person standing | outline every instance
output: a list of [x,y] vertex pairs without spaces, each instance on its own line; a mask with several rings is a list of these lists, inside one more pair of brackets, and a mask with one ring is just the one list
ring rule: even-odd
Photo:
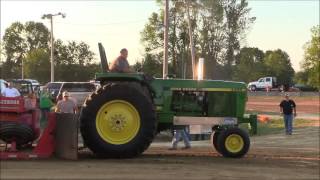
[[47,121],[48,117],[48,113],[49,113],[52,106],[54,105],[50,98],[50,93],[49,95],[48,89],[43,89],[43,91],[41,91],[40,96],[40,104],[41,114],[41,118],[43,118],[43,120]]
[[190,143],[189,138],[186,132],[186,127],[183,125],[175,125],[174,128],[174,135],[172,141],[172,147],[168,149],[171,150],[175,150],[177,149],[178,141],[179,143],[181,136],[183,140],[184,141],[185,147],[182,149],[187,149],[191,148],[191,147]]
[[55,109],[55,112],[62,113],[69,113],[76,114],[78,110],[77,109],[77,104],[71,99],[68,97],[70,96],[68,92],[66,91],[64,91],[63,94],[63,99],[59,101],[58,102]]
[[110,68],[110,72],[126,73],[131,72],[129,64],[127,60],[128,54],[128,50],[124,48],[120,50],[120,56],[118,57],[111,63]]
[[289,94],[287,92],[285,95],[285,99],[281,101],[280,106],[280,114],[283,115],[285,127],[286,133],[286,135],[292,135],[292,133],[293,125],[292,127],[293,122],[293,118],[297,115],[296,110],[296,105],[294,101],[289,98]]
[[7,86],[4,90],[2,94],[3,96],[8,97],[17,97],[21,95],[20,93],[16,88],[12,87],[12,85],[9,81],[6,86]]

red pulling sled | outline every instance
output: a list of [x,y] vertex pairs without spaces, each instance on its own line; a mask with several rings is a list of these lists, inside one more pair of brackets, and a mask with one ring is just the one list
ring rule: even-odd
[[[4,144],[1,144],[0,159],[18,159],[41,158],[46,158],[50,157],[53,153],[55,149],[55,140],[54,136],[56,125],[56,118],[54,113],[49,113],[48,120],[48,126],[44,130],[40,138],[40,117],[39,119],[40,110],[36,107],[29,109],[25,109],[25,102],[26,100],[22,97],[6,97],[0,96],[0,138]],[[32,149],[30,152],[30,147]],[[35,144],[35,140],[37,143]]]

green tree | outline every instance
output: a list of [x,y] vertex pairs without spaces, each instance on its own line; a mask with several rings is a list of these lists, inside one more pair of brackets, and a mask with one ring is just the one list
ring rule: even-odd
[[22,36],[22,32],[24,31],[24,25],[18,22],[14,22],[10,27],[5,30],[5,33],[3,39],[3,46],[6,58],[5,61],[2,66],[3,68],[2,74],[3,78],[13,77],[14,78],[21,76],[20,72],[22,59],[25,52],[25,42]]
[[[234,42],[239,43],[240,37],[253,20],[248,14],[250,9],[247,8],[247,0],[242,0],[239,4],[235,1],[227,1],[219,0],[215,1],[209,0],[190,0],[190,8],[191,24],[197,58],[201,57],[205,57],[205,66],[206,78],[225,78],[229,76],[227,73],[223,77],[218,74],[219,72],[223,72],[222,68],[227,65],[226,56],[228,39],[227,35],[234,36]],[[177,77],[184,77],[189,78],[192,76],[191,67],[190,42],[188,28],[188,22],[186,10],[186,0],[177,0],[171,2],[169,24],[170,24],[169,33],[169,46],[168,44],[170,74],[176,74]],[[152,13],[141,34],[141,40],[145,47],[145,60],[148,53],[162,59],[163,43],[163,11],[162,9],[157,13]],[[238,23],[238,25],[227,28],[227,25],[231,19],[226,17],[227,13],[232,14],[232,23]],[[163,8],[163,2],[158,1]],[[230,66],[233,65],[230,60]],[[232,30],[232,33],[227,32]],[[232,58],[234,59],[234,52]],[[235,7],[233,9],[229,7]]]
[[235,80],[247,82],[252,82],[250,81],[256,80],[264,75],[265,68],[264,63],[264,52],[260,50],[257,48],[252,48],[246,47],[241,49],[239,54],[236,57],[236,65],[234,70],[233,79]]
[[[24,62],[25,78],[33,78],[37,79],[41,82],[47,82],[49,79],[50,71],[49,50],[48,43],[50,38],[50,34],[47,28],[42,23],[30,21],[24,24],[17,22],[13,23],[10,27],[6,29],[3,38],[3,43],[1,49],[1,53],[3,53],[5,58],[3,63],[1,59],[1,78],[21,78],[21,63]],[[90,49],[89,45],[83,42],[78,42],[72,41],[65,43],[59,39],[54,41],[55,45],[54,60],[56,80],[65,81],[85,81],[94,78],[94,73],[99,71],[99,66],[93,62],[94,58],[94,54]]]
[[93,62],[94,58],[94,54],[90,49],[89,45],[83,42],[70,41],[65,44],[64,42],[58,39],[55,43],[55,50],[54,57],[56,65],[58,66],[61,64],[76,64],[85,65],[90,64]]
[[320,88],[320,78],[319,74],[320,70],[320,25],[316,26],[311,29],[312,36],[310,41],[306,43],[304,49],[305,49],[304,56],[304,60],[302,64],[302,66],[305,72],[307,72],[308,76],[307,84],[312,86],[315,87]]
[[43,49],[47,49],[50,36],[49,30],[48,29],[43,23],[30,21],[25,23],[25,32],[24,37],[26,41],[26,50],[27,52],[32,50],[41,48]]
[[267,51],[265,54],[264,62],[266,67],[266,76],[273,76],[277,77],[277,82],[280,84],[287,85],[291,85],[293,84],[294,70],[291,64],[290,58],[286,52],[279,49],[278,50],[272,51]]
[[299,84],[308,84],[308,76],[309,76],[307,71],[300,71],[296,73],[295,74],[294,79],[294,83]]
[[27,53],[34,49],[41,48],[48,49],[48,42],[50,35],[48,29],[41,23],[30,21],[24,24],[17,22],[11,24],[5,31],[3,38],[3,45],[5,56],[5,61],[3,67],[4,72],[2,74],[4,78],[21,78],[21,64]]
[[162,68],[158,68],[162,66],[161,58],[160,60],[159,57],[153,56],[155,55],[147,54],[145,59],[144,60],[142,64],[142,71],[147,74],[150,75],[157,77],[162,77]]
[[228,79],[230,79],[232,75],[232,66],[235,61],[235,57],[236,53],[240,50],[240,39],[244,32],[248,27],[255,19],[255,17],[248,17],[248,15],[251,9],[249,7],[248,9],[248,4],[247,0],[240,0],[242,1],[234,0],[228,0],[224,1],[224,9],[226,16],[227,21],[226,24],[226,42],[227,44],[225,68],[226,72],[229,76]]
[[46,49],[42,49],[38,48],[40,49],[34,49],[27,53],[25,60],[25,73],[26,77],[33,79],[37,79],[40,83],[45,83],[49,81],[50,79],[50,60],[48,51]]
[[[58,81],[86,81],[94,78],[94,74],[100,70],[99,65],[92,62],[93,58],[93,52],[89,51],[89,46],[83,42],[78,43],[74,41],[70,42],[65,45],[61,40],[56,40],[56,50],[54,59],[55,65],[55,79]],[[26,56],[24,60],[25,64],[25,69],[26,77],[36,79],[43,83],[50,81],[50,61],[49,54],[48,50],[39,48],[30,51]]]
[[163,47],[163,27],[162,29],[163,24],[162,23],[163,15],[160,15],[156,13],[152,13],[148,20],[148,22],[141,33],[141,41],[145,47],[146,52],[156,51]]
[[99,65],[93,62],[94,58],[94,53],[90,49],[89,45],[83,42],[70,41],[66,44],[60,40],[56,40],[55,43],[55,51],[54,55],[55,65],[55,79],[58,81],[86,81],[94,78],[94,73],[100,71]]
[[221,0],[211,1],[213,0],[203,0],[202,3],[203,9],[200,13],[200,24],[202,24],[199,31],[199,35],[200,41],[199,40],[200,54],[201,57],[205,58],[205,67],[207,67],[205,73],[207,78],[214,79],[224,78],[225,76],[220,73],[219,70],[221,67],[218,63],[223,63],[225,59],[225,53],[222,49],[226,46],[225,43],[226,36],[224,32],[226,27],[224,20],[224,16],[223,1]]

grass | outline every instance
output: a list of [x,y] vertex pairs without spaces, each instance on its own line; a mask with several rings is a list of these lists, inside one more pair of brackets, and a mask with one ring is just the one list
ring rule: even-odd
[[259,115],[259,114],[274,115],[279,115],[279,112],[268,112],[253,110],[247,110],[246,109],[245,114],[255,114]]
[[[284,131],[284,124],[283,119],[279,118],[274,118],[276,119],[271,119],[270,121],[266,123],[262,123],[258,122],[258,131],[257,136],[259,136],[271,134],[276,134],[283,133]],[[293,124],[293,128],[302,128],[307,127],[314,126],[314,120],[298,119],[294,119]],[[240,127],[245,130],[249,132],[249,128],[247,124],[241,124]]]
[[281,133],[284,129],[284,124],[282,119],[271,119],[270,121],[266,123],[262,123],[258,122],[258,134],[257,134],[258,136],[270,134],[274,134]]

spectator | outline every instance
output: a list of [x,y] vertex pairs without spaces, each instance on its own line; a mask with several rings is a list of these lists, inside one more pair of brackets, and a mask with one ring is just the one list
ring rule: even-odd
[[110,66],[110,70],[111,72],[126,73],[131,72],[128,61],[127,60],[128,54],[128,50],[124,48],[120,51],[120,56],[115,59],[111,64]]
[[283,115],[284,119],[285,129],[286,131],[286,135],[292,135],[292,131],[293,127],[292,128],[293,121],[293,117],[295,117],[297,115],[296,110],[296,105],[294,101],[290,99],[289,98],[289,94],[287,93],[285,94],[285,98],[280,104],[280,114]]
[[52,101],[51,100],[51,96],[48,90],[49,89],[44,89],[40,94],[40,106],[41,114],[41,118],[44,118],[46,121],[48,117],[48,113],[49,113],[52,106],[54,105]]
[[37,100],[35,94],[31,92],[31,94],[30,92],[24,100],[24,105],[27,110],[32,110],[36,108],[36,102]]
[[177,148],[178,142],[179,142],[181,137],[182,137],[185,145],[186,146],[182,149],[187,149],[191,148],[190,141],[189,143],[189,138],[186,132],[186,127],[181,125],[177,125],[175,126],[174,127],[174,135],[172,141],[172,147],[168,149],[171,150],[176,150]]
[[78,109],[77,111],[77,106],[75,102],[68,97],[70,96],[69,93],[66,91],[64,91],[63,94],[63,99],[59,101],[58,102],[55,109],[55,112],[64,113],[73,113],[73,114],[77,113]]
[[4,90],[2,95],[6,97],[17,97],[21,95],[20,93],[16,88],[12,87],[12,85],[9,81],[6,86],[7,86]]

